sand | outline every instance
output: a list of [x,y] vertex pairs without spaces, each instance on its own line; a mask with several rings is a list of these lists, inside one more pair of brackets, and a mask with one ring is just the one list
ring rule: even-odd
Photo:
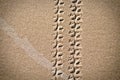
[[[75,80],[73,78],[80,80],[120,80],[120,22],[120,0],[82,0],[82,3],[77,3],[81,0],[77,0],[76,6],[77,6],[77,12],[74,13],[74,7],[69,5],[74,4],[69,0],[60,0],[61,4],[55,4],[56,2],[52,0],[0,0],[0,80],[56,80]],[[80,54],[75,57],[72,57],[74,53],[71,56],[72,50],[76,50],[76,55],[78,51]],[[70,27],[74,24],[70,23],[76,23],[81,27],[75,26],[78,28],[76,29]],[[74,49],[71,44],[75,41],[77,46],[74,45]],[[77,15],[76,20],[73,20],[74,16],[73,14]],[[55,12],[58,8],[56,9],[57,6],[61,12]],[[75,72],[71,72],[72,68],[75,68]],[[54,55],[55,51],[57,52],[57,56]],[[78,9],[82,10],[78,13]],[[76,34],[74,37],[74,31]],[[54,45],[57,44],[57,47]],[[56,17],[58,20],[56,21]],[[58,21],[60,19],[62,21]],[[58,27],[56,30],[56,26]],[[77,63],[74,65],[72,64]],[[79,65],[76,64],[79,63]]]

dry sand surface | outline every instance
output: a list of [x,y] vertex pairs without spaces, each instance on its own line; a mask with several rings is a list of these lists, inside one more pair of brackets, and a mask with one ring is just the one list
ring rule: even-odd
[[120,80],[120,0],[0,0],[0,80],[83,80]]

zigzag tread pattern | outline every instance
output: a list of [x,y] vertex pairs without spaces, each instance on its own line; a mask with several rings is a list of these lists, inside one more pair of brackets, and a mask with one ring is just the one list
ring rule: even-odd
[[68,61],[69,65],[68,69],[69,73],[68,80],[80,80],[82,76],[81,75],[81,66],[82,68],[81,59],[81,39],[82,41],[81,36],[82,28],[81,30],[82,17],[81,19],[82,15],[82,9],[81,11],[82,1],[80,0],[71,0],[70,8],[70,12],[69,17],[70,17],[70,21],[69,25],[70,27],[69,36],[70,34],[69,43],[69,57]]
[[63,49],[64,46],[63,45],[63,40],[64,36],[63,35],[64,27],[62,25],[64,21],[64,18],[62,16],[64,13],[63,6],[64,8],[64,2],[61,0],[55,0],[54,3],[55,3],[54,14],[54,26],[53,24],[54,28],[54,40],[53,45],[52,60],[52,65],[53,63],[52,68],[52,80],[58,80],[58,78],[62,76],[63,73],[61,69],[62,69],[63,65],[63,60],[62,62],[63,56],[63,51],[62,53]]

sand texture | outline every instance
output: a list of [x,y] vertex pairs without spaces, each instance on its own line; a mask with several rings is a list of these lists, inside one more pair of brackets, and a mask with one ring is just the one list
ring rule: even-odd
[[0,80],[120,80],[120,0],[0,0]]

